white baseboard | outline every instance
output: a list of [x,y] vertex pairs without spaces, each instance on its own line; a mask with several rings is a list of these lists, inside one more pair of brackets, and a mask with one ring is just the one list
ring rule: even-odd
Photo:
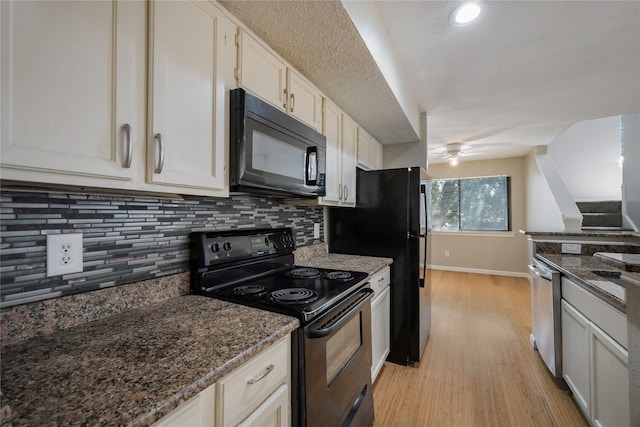
[[428,268],[435,270],[444,270],[449,271],[471,273],[480,274],[495,275],[517,277],[526,278],[530,277],[529,273],[523,272],[502,271],[498,270],[479,269],[462,267],[447,266],[429,265]]

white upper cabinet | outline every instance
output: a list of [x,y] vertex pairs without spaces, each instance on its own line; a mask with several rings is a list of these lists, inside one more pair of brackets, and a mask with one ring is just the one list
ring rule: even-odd
[[238,64],[236,75],[238,86],[245,88],[281,110],[286,111],[288,97],[286,89],[287,80],[286,65],[281,59],[248,33],[239,28],[238,33]]
[[356,146],[357,124],[347,116],[334,104],[325,98],[324,103],[324,117],[323,132],[327,139],[326,176],[326,195],[320,199],[320,204],[335,206],[355,206],[356,194]]
[[357,165],[364,169],[371,170],[382,169],[382,147],[380,143],[367,132],[363,128],[359,127],[358,129],[357,150]]
[[316,88],[301,75],[289,67],[288,72],[288,90],[289,100],[287,104],[289,113],[294,117],[317,130],[322,129],[322,95]]
[[213,196],[227,196],[228,90],[235,85],[233,73],[236,56],[234,38],[236,28],[213,3],[196,1],[88,1],[84,2],[50,1],[1,2],[2,36],[2,87],[2,174],[4,179],[55,184]]
[[320,131],[322,127],[322,93],[293,68],[289,67],[279,56],[260,41],[243,29],[239,29],[237,37],[239,50],[237,62],[236,77],[238,85],[313,128]]
[[39,182],[89,185],[77,177],[108,178],[120,185],[135,178],[143,164],[145,128],[145,99],[146,5],[142,2],[112,1],[92,2],[22,1],[2,1],[0,7],[2,23],[1,34],[1,151],[3,178]]
[[355,206],[356,200],[356,158],[357,136],[357,123],[343,113],[342,116],[342,127],[341,134],[342,138],[341,142],[342,146],[341,169],[342,183],[343,187],[342,196],[342,205]]
[[149,122],[147,159],[147,178],[152,183],[199,190],[194,192],[220,192],[226,195],[228,190],[225,168],[226,139],[225,131],[227,102],[224,65],[235,61],[234,28],[211,3],[191,1],[158,1],[150,3],[150,33],[149,108]]

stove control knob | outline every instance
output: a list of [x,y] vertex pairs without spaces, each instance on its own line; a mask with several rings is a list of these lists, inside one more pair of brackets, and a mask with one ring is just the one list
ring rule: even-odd
[[228,252],[229,251],[232,249],[232,246],[230,242],[228,241],[226,241],[223,245],[223,249]]
[[215,253],[219,252],[220,251],[220,247],[218,243],[213,243],[211,246],[211,251]]

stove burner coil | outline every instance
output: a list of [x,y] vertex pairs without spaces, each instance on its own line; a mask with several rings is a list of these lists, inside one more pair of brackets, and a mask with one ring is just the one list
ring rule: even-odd
[[302,267],[304,268],[296,268],[290,271],[288,274],[290,277],[299,278],[314,278],[319,276],[320,275],[319,270],[318,270],[314,268],[306,268]]
[[309,289],[303,288],[287,288],[283,289],[277,290],[270,294],[270,299],[275,302],[290,304],[307,303],[316,300],[318,296],[317,292]]
[[236,295],[241,296],[260,297],[266,294],[265,286],[261,285],[243,285],[245,286],[240,286],[233,289],[233,293]]
[[343,271],[333,271],[326,274],[326,278],[332,280],[348,280],[352,279],[353,275],[349,272]]

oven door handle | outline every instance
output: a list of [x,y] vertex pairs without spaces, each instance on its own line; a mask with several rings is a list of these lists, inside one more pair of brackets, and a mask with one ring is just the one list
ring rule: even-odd
[[308,330],[306,334],[308,338],[321,338],[329,335],[340,328],[353,314],[360,310],[361,307],[369,302],[373,296],[374,292],[371,288],[364,288],[357,292],[357,295],[351,298],[353,300],[352,305],[347,305],[341,310],[340,317],[336,320],[329,320],[329,325],[326,327],[321,327],[320,329]]

